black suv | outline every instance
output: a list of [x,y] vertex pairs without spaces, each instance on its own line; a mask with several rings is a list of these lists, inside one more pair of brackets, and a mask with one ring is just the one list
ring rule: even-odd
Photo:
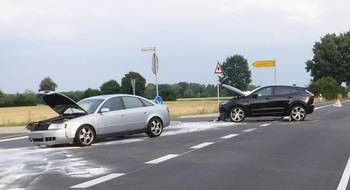
[[241,122],[247,117],[276,116],[290,116],[290,119],[294,121],[301,121],[305,119],[306,115],[312,113],[314,109],[314,95],[302,87],[295,86],[277,85],[273,85],[260,87],[251,92],[243,92],[238,89],[228,85],[223,84],[223,86],[239,94],[239,96],[234,98],[229,101],[224,101],[219,104],[219,111],[220,113],[219,120],[224,120],[229,119],[234,122]]

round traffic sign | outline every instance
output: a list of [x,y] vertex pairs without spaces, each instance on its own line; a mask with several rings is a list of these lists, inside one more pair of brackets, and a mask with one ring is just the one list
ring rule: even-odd
[[163,100],[161,96],[156,96],[154,100],[155,103],[158,104],[163,104]]

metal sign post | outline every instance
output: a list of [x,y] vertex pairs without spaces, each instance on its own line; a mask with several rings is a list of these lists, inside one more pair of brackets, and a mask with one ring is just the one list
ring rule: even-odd
[[156,96],[158,96],[159,95],[158,90],[158,83],[157,76],[159,68],[159,63],[158,58],[156,54],[157,53],[153,53],[152,60],[152,70],[155,75],[156,89]]
[[133,91],[133,95],[135,95],[136,83],[136,79],[131,79],[131,83]]
[[217,65],[216,65],[214,73],[218,75],[217,91],[218,108],[218,113],[219,111],[219,106],[220,102],[219,93],[219,87],[220,83],[219,78],[220,80],[219,75],[222,75],[223,73],[223,71],[219,62],[217,62]]
[[158,89],[158,81],[157,77],[159,69],[159,63],[158,58],[156,52],[156,47],[144,47],[146,48],[142,48],[142,52],[153,52],[152,59],[152,70],[153,74],[155,74],[156,91],[156,96],[159,96]]

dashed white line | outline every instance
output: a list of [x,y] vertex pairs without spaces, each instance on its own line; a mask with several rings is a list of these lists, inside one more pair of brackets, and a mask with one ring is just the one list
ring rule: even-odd
[[239,135],[240,134],[232,134],[228,135],[221,137],[223,139],[227,139],[232,138]]
[[107,175],[96,179],[85,182],[71,187],[69,188],[85,188],[93,186],[107,181],[121,176],[126,175],[123,173],[114,173]]
[[208,146],[212,144],[214,144],[214,142],[204,142],[206,143],[202,143],[198,145],[190,147],[190,148],[195,149],[203,148],[204,147]]
[[28,138],[27,136],[21,136],[23,137],[19,137],[7,139],[0,140],[0,142],[4,142],[16,140]]
[[250,132],[256,130],[256,128],[250,128],[252,129],[243,130],[243,132]]
[[260,125],[260,127],[265,127],[270,125],[272,124],[264,124]]
[[347,164],[343,173],[342,177],[338,186],[337,190],[346,190],[348,182],[350,178],[350,156],[347,163]]
[[157,164],[164,161],[174,158],[180,155],[176,154],[168,154],[168,155],[161,157],[144,163],[147,164]]

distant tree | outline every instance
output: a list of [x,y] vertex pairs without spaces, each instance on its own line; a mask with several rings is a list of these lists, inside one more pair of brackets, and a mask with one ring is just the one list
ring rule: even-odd
[[163,99],[165,101],[176,101],[176,93],[174,89],[173,89],[171,85],[166,85],[162,84],[164,85],[159,85],[159,94]]
[[206,91],[207,97],[216,97],[217,95],[217,87],[216,85],[212,85],[210,84],[206,86]]
[[148,99],[154,99],[156,96],[156,88],[155,84],[149,83],[149,85],[148,83],[144,92],[144,97]]
[[188,89],[186,90],[191,89],[194,94],[194,97],[203,97],[204,94],[205,96],[205,86],[198,83],[190,83],[187,88]]
[[187,98],[193,98],[197,97],[197,96],[193,90],[191,89],[186,89],[184,93],[184,96],[182,97]]
[[12,105],[12,100],[0,90],[0,107],[8,107]]
[[109,81],[104,83],[100,88],[101,94],[116,94],[120,93],[120,86],[116,80],[111,80]]
[[67,96],[73,100],[77,102],[81,100],[83,97],[84,92],[82,91],[71,91],[69,92],[63,92],[62,94],[66,95]]
[[233,55],[235,56],[228,57],[227,56],[226,61],[223,62],[222,67],[223,72],[222,76],[219,76],[219,80],[221,84],[225,84],[233,86],[241,90],[246,90],[248,86],[251,82],[251,72],[249,69],[247,60],[242,56],[240,55]]
[[251,91],[257,88],[258,87],[252,84],[249,84],[247,90],[250,91]]
[[323,37],[320,42],[315,42],[313,49],[314,56],[312,60],[306,61],[306,66],[305,68],[307,72],[311,72],[311,76],[313,77],[313,81],[316,81],[324,77],[331,77],[336,80],[339,85],[344,81],[348,86],[350,83],[350,31],[341,35],[337,36],[336,34],[328,34]]
[[86,98],[94,96],[101,95],[100,91],[98,89],[94,89],[88,88],[89,89],[85,90],[82,96],[82,100],[84,98]]
[[185,91],[186,91],[189,84],[186,82],[181,82],[177,84],[182,88],[179,88],[178,92],[177,90],[177,96],[180,98],[184,98],[185,96]]
[[37,105],[37,103],[35,93],[29,90],[26,90],[25,93],[21,94],[17,93],[13,101],[13,106],[33,106]]
[[146,82],[145,78],[140,75],[139,73],[135,72],[129,72],[129,73],[125,75],[122,79],[121,84],[121,92],[124,93],[129,94],[133,94],[133,91],[132,87],[131,82],[132,79],[135,79],[136,86],[135,93],[136,95],[143,96],[146,89]]
[[39,90],[45,90],[56,91],[54,90],[58,87],[56,83],[54,83],[52,79],[49,77],[45,77],[41,82],[39,86]]
[[338,95],[342,92],[341,86],[338,84],[336,80],[330,77],[322,77],[322,78],[316,81],[312,82],[309,86],[309,90],[317,96],[319,96],[321,93],[322,95],[322,96],[329,100],[336,99]]

